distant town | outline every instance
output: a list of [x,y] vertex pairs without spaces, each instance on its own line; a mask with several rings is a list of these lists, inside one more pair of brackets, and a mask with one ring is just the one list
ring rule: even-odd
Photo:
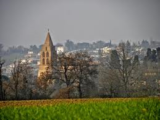
[[[64,45],[60,43],[56,44],[55,46],[57,54],[66,53],[66,54],[70,53],[74,53],[82,51],[87,51],[92,58],[93,56],[94,61],[96,62],[100,62],[98,57],[109,58],[112,50],[115,50],[120,51],[121,49],[121,44],[126,43],[127,51],[129,56],[131,57],[137,55],[139,56],[139,59],[142,64],[148,48],[155,50],[160,46],[160,41],[148,40],[143,40],[136,43],[132,42],[133,41],[128,40],[124,42],[122,41],[118,43],[120,44],[112,44],[112,40],[108,40],[108,42],[102,41],[101,40],[91,43],[84,42],[80,43],[74,43],[74,42],[70,40],[66,40],[65,44]],[[34,45],[32,45],[28,48],[22,47],[24,46],[20,46],[14,47],[16,46],[10,47],[6,50],[3,49],[3,44],[0,44],[0,55],[4,60],[5,58],[5,64],[3,67],[3,74],[9,77],[14,66],[13,62],[17,60],[21,60],[22,63],[24,63],[28,62],[33,69],[33,72],[36,77],[38,73],[38,67],[40,63],[40,51],[42,47],[42,45],[38,46]]]
[[135,97],[158,96],[160,95],[160,88],[159,90],[160,82],[159,70],[160,60],[160,42],[154,41],[143,40],[137,43],[128,40],[126,41],[122,41],[117,44],[113,44],[111,40],[108,40],[108,42],[101,41],[93,42],[92,44],[85,42],[79,43],[75,43],[71,40],[67,40],[64,45],[59,43],[59,44],[54,45],[51,37],[49,31],[48,32],[44,44],[38,47],[35,45],[31,45],[29,49],[22,46],[14,47],[10,47],[6,50],[3,49],[3,45],[0,43],[0,53],[1,59],[0,57],[1,99],[4,100],[10,100],[14,99],[18,100],[25,99],[38,99],[61,98],[68,98],[101,97]]

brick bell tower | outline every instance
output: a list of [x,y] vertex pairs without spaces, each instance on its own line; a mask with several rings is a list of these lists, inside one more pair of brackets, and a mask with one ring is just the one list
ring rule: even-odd
[[56,62],[57,54],[56,55],[55,45],[54,47],[50,34],[48,29],[48,31],[47,36],[45,42],[42,47],[41,51],[40,52],[40,62],[38,74],[38,76],[39,78],[41,74],[46,72],[47,67],[50,72],[54,71],[53,70],[52,64],[53,66]]

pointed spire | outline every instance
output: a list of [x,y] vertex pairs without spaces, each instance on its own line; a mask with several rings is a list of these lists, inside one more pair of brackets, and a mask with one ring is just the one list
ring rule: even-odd
[[51,46],[53,46],[52,40],[49,32],[49,28],[48,30],[47,37],[46,36],[45,44]]

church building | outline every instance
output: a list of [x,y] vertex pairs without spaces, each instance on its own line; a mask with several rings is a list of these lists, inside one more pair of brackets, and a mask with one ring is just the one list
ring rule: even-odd
[[45,42],[42,47],[41,51],[40,52],[40,62],[38,74],[38,76],[39,78],[41,74],[46,72],[47,67],[50,72],[54,71],[53,70],[53,66],[56,62],[57,58],[56,50],[55,49],[55,45],[54,47],[50,34],[48,29],[48,31],[47,36]]

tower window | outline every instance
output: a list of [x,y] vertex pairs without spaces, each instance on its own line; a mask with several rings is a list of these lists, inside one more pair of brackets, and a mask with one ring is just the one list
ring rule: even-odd
[[47,48],[46,46],[46,50],[47,52]]
[[45,57],[45,53],[43,51],[42,56]]
[[43,65],[45,65],[45,59],[43,59],[42,62]]
[[46,56],[47,57],[49,57],[49,53],[47,51]]

